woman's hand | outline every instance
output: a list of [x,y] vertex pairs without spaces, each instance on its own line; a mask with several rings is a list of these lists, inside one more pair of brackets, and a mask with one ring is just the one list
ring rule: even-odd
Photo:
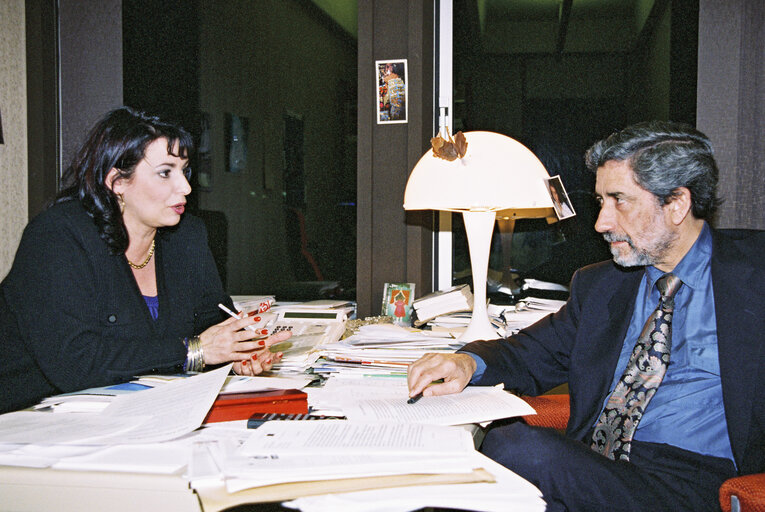
[[245,328],[255,323],[253,316],[241,319],[231,318],[212,326],[199,335],[203,352],[205,364],[209,365],[234,362],[234,372],[245,375],[254,375],[270,369],[273,363],[281,359],[282,353],[272,353],[267,349],[272,345],[288,339],[292,334],[286,330],[268,337],[263,337],[257,332]]
[[265,341],[265,348],[259,350],[251,354],[249,358],[239,362],[235,362],[233,366],[233,370],[236,374],[243,375],[253,376],[271,369],[272,365],[280,361],[283,355],[282,351],[274,353],[269,350],[270,346],[288,339],[291,335],[291,331],[281,331],[261,341]]

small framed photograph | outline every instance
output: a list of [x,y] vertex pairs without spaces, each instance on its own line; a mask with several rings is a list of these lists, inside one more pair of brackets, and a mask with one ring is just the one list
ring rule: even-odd
[[376,61],[377,97],[377,124],[406,123],[408,119],[407,101],[408,89],[407,59],[383,60]]
[[412,315],[412,304],[414,297],[415,283],[386,283],[384,289],[382,308],[381,315],[392,317],[395,324],[408,326],[411,325]]
[[193,171],[196,176],[196,184],[201,190],[210,191],[212,188],[212,126],[210,114],[206,112],[201,112],[200,119],[200,129],[199,142],[197,150],[197,160],[196,167]]
[[559,175],[557,175],[546,179],[547,185],[556,215],[560,220],[575,216],[576,214]]

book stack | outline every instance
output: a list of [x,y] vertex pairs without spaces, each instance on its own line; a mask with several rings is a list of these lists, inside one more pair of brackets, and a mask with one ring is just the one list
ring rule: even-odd
[[416,313],[415,326],[419,326],[424,324],[436,317],[464,311],[472,311],[473,305],[473,296],[468,284],[462,284],[434,292],[415,300],[412,305]]

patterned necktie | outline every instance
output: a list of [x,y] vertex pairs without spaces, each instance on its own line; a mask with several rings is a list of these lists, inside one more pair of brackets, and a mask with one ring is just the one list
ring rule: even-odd
[[670,358],[671,342],[671,326],[674,304],[674,296],[683,283],[679,278],[670,273],[661,277],[656,284],[661,295],[659,306],[648,319],[634,348],[623,374],[609,398],[593,432],[591,448],[613,460],[629,460],[632,438],[642,415],[665,375]]

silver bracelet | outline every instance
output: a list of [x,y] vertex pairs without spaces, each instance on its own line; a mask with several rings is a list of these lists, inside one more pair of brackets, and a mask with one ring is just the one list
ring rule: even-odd
[[184,372],[189,373],[198,373],[203,371],[205,367],[202,345],[199,336],[194,336],[191,338],[186,338],[183,340],[187,350],[187,355],[183,367]]

